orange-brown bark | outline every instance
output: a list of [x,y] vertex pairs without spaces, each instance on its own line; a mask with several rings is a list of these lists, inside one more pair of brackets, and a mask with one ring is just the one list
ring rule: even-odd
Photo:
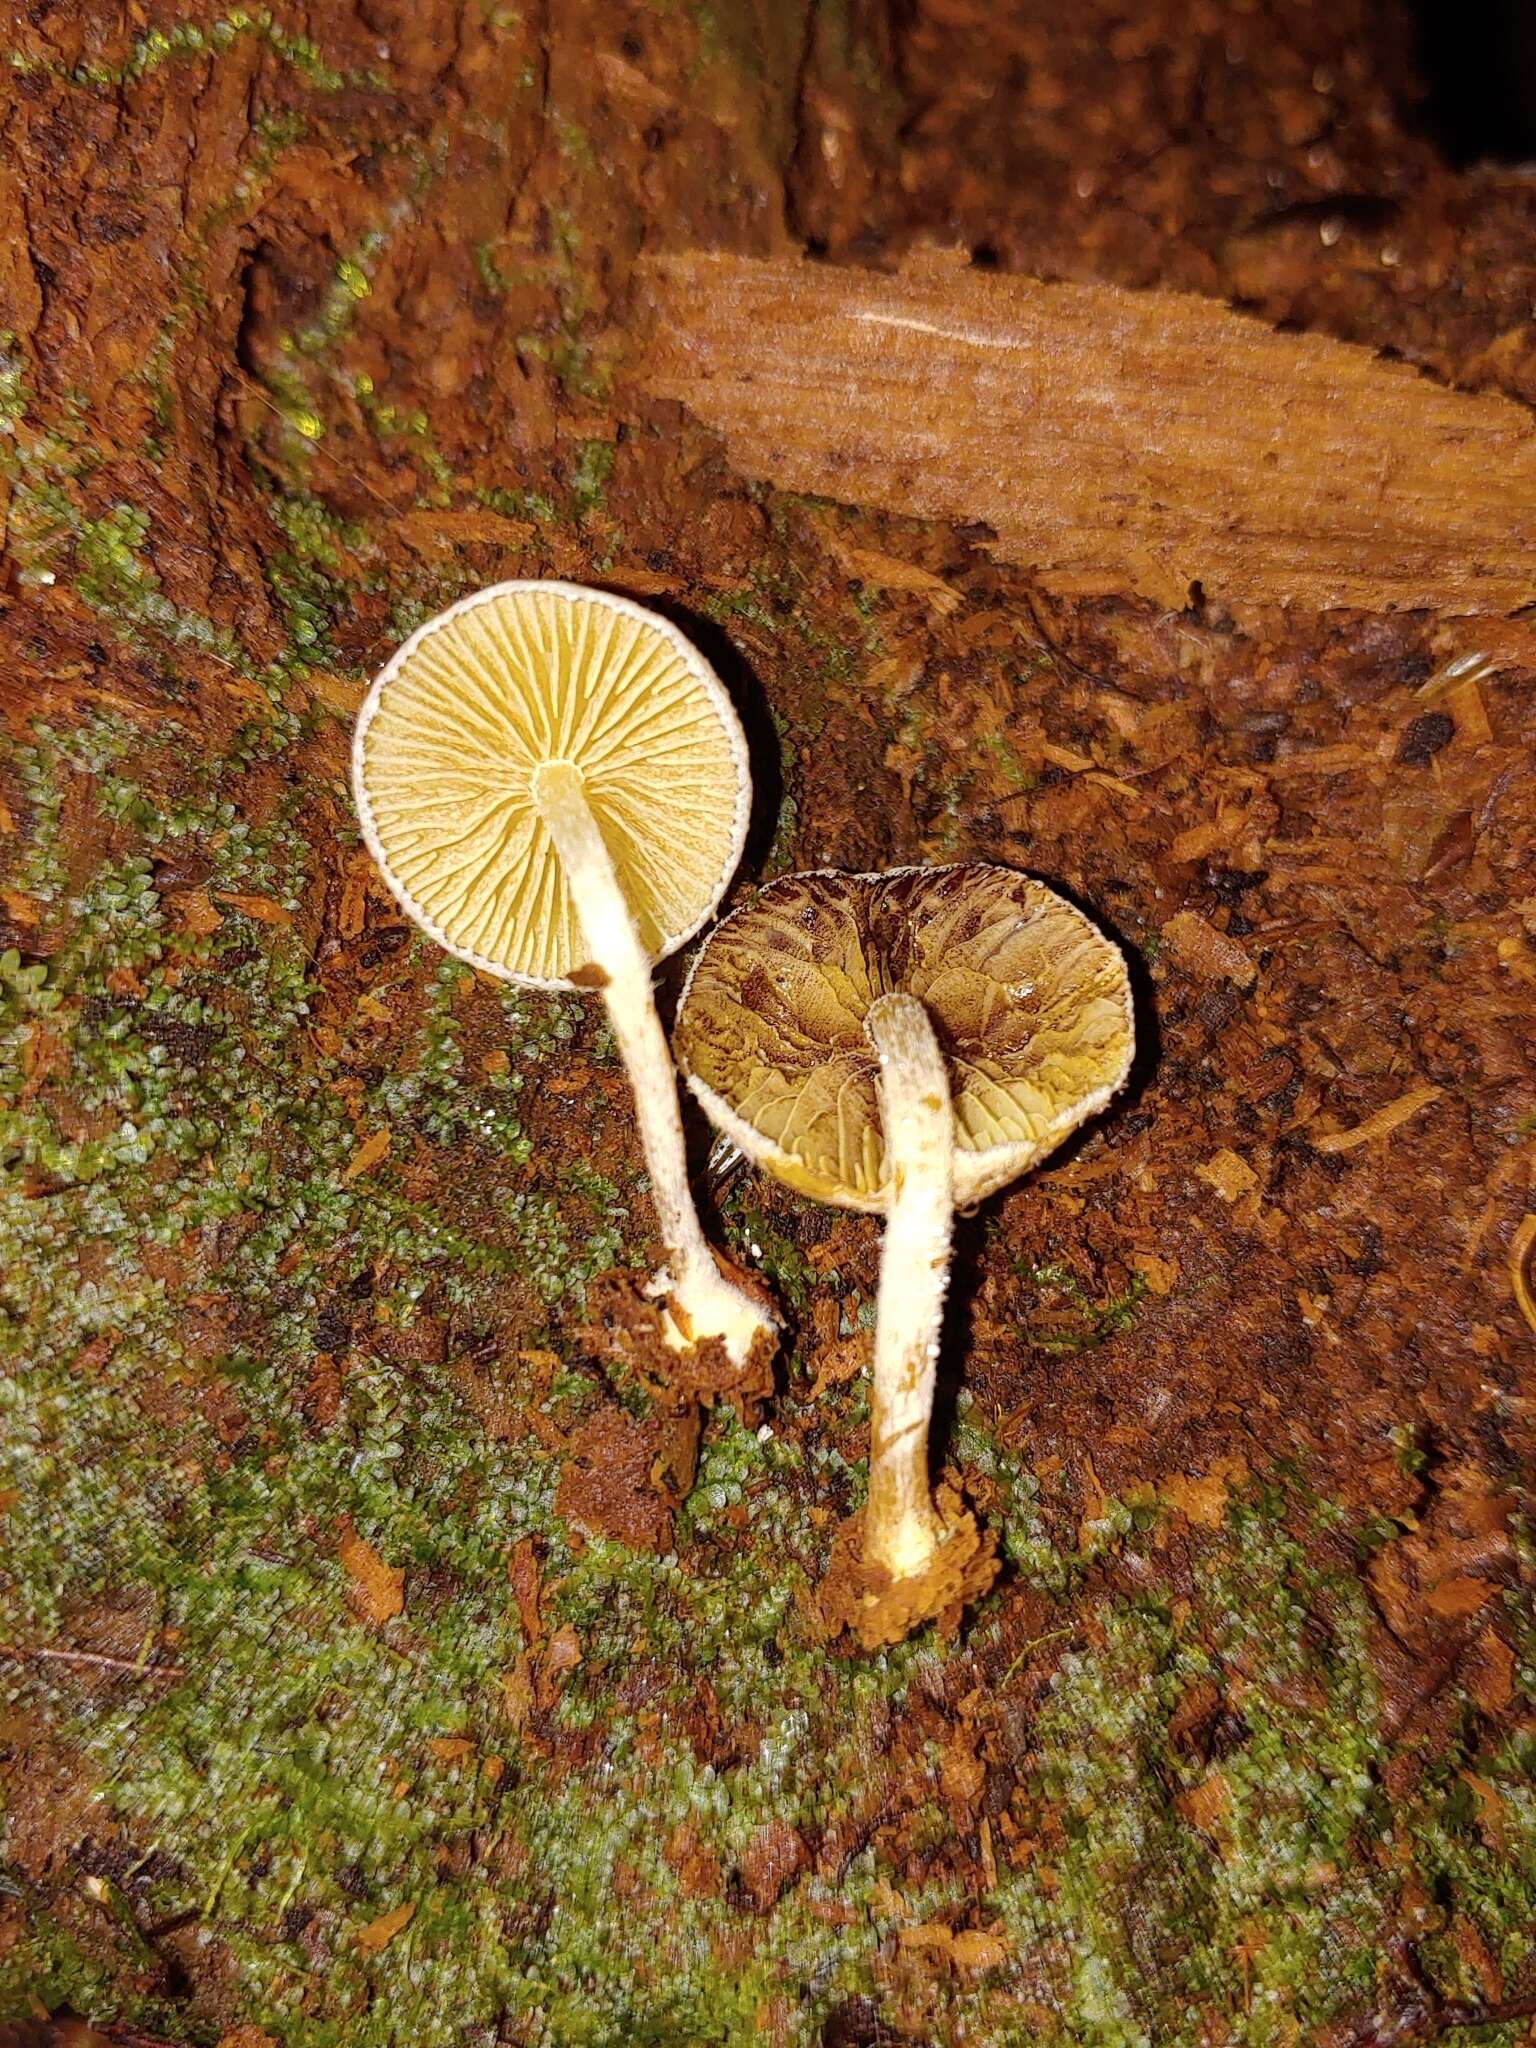
[[1037,569],[1044,584],[1065,593],[1131,589],[1181,609],[1197,583],[1207,597],[1229,603],[1508,612],[1532,601],[1536,517],[1536,428],[1524,408],[1497,395],[1457,393],[1359,347],[1320,335],[1283,333],[1200,297],[993,275],[927,259],[895,276],[796,261],[690,253],[654,259],[644,266],[660,317],[645,376],[652,393],[679,400],[723,437],[733,466],[781,486],[896,511],[990,525],[1002,557]]

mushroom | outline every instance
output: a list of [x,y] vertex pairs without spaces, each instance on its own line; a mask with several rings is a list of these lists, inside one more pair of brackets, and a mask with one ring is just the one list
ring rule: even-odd
[[354,795],[365,841],[400,907],[450,953],[492,975],[526,987],[599,989],[628,1078],[668,1263],[646,1291],[664,1300],[661,1334],[696,1391],[763,1379],[777,1339],[773,1314],[720,1270],[703,1235],[688,1184],[676,1075],[651,990],[652,965],[691,938],[713,911],[742,854],[751,789],[745,738],[723,686],[700,654],[673,624],[624,597],[555,581],[510,581],[470,595],[415,631],[376,679],[358,715],[352,758]]
[[929,1497],[928,1436],[955,1208],[967,1209],[1023,1173],[1108,1102],[1127,1077],[1134,1043],[1129,975],[1119,950],[1076,908],[1033,878],[994,865],[966,864],[872,875],[823,872],[784,877],[718,926],[699,954],[685,989],[673,1042],[688,1084],[716,1126],[745,1154],[792,1187],[821,1201],[887,1216],[876,1310],[867,1504],[842,1532],[823,1594],[824,1612],[870,1647],[897,1640],[924,1618],[952,1615],[992,1580],[994,1553],[952,1486]]

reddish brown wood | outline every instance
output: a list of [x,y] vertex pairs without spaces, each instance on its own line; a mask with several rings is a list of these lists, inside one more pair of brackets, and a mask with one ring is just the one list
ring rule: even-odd
[[1510,612],[1536,600],[1536,427],[1525,408],[1501,395],[1457,393],[1371,351],[1319,335],[1284,333],[1202,297],[998,276],[930,258],[894,275],[796,261],[685,253],[645,264],[659,319],[643,375],[651,393],[679,400],[723,436],[733,465],[780,486],[901,512],[990,524],[1004,558],[1036,567],[1047,586],[1066,593],[1132,589],[1179,609],[1197,582],[1209,598],[1306,607],[1427,607],[1460,612]]

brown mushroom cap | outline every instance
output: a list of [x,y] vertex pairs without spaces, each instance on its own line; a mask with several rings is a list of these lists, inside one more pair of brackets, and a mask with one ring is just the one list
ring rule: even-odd
[[902,990],[922,1000],[949,1062],[956,1130],[955,1201],[967,1207],[1016,1178],[1110,1100],[1128,1073],[1135,1041],[1129,976],[1120,950],[1082,913],[1039,881],[1009,869],[973,863],[869,875],[822,872],[784,877],[715,929],[695,964],[678,1017],[673,1045],[689,1084],[712,1118],[748,1155],[795,1189],[830,1204],[874,1212],[886,1210],[890,1195],[878,1097],[879,1058],[865,1030],[866,1011],[879,995]]
[[534,799],[533,774],[542,763],[568,760],[578,773],[644,948],[657,960],[690,938],[712,911],[741,856],[751,802],[745,739],[726,692],[700,653],[672,623],[619,595],[554,581],[520,581],[483,589],[426,623],[401,647],[373,685],[358,718],[353,751],[354,790],[365,839],[399,903],[446,950],[503,979],[562,988],[589,957],[559,857]]

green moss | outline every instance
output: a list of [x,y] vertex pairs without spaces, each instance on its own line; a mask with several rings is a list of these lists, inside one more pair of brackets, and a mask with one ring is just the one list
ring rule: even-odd
[[86,431],[88,423],[82,414],[45,431],[23,435],[13,421],[9,471],[15,481],[11,508],[12,546],[23,583],[49,585],[65,575],[83,602],[114,623],[122,639],[191,649],[214,658],[243,675],[254,677],[258,671],[234,635],[199,613],[170,602],[145,551],[152,526],[148,514],[120,501],[95,518],[83,515],[73,486],[90,476],[101,460]]
[[1020,762],[1006,734],[1001,732],[979,736],[977,744],[992,760],[1000,772],[1007,788],[1014,793],[1028,792],[1036,786],[1037,777]]
[[[607,391],[612,375],[610,363],[598,359],[586,325],[592,302],[589,274],[583,259],[584,239],[571,208],[551,205],[548,210],[550,253],[543,263],[508,273],[498,270],[487,250],[475,256],[482,277],[493,280],[492,288],[508,289],[521,282],[537,283],[553,294],[553,314],[547,328],[525,330],[517,336],[517,349],[526,356],[548,362],[558,381],[568,390],[583,397],[600,397]],[[601,168],[593,165],[586,174],[593,175]]]
[[314,319],[292,337],[291,346],[301,357],[317,357],[332,349],[351,327],[359,303],[370,293],[370,269],[389,239],[385,227],[374,227],[363,236],[352,253],[339,259],[332,282]]
[[1144,1275],[1134,1274],[1123,1291],[1094,1301],[1071,1270],[1055,1262],[1042,1264],[1014,1261],[1014,1269],[1034,1290],[1048,1320],[1030,1327],[1027,1340],[1037,1349],[1061,1355],[1091,1350],[1131,1328],[1148,1289]]
[[[1037,1706],[1009,1812],[1023,1856],[1002,1850],[990,1890],[947,1859],[953,1823],[889,1749],[890,1725],[958,1652],[924,1636],[874,1659],[828,1655],[810,1607],[833,1517],[859,1489],[828,1443],[714,1419],[671,1556],[570,1539],[553,1506],[560,1461],[534,1433],[490,1440],[446,1373],[395,1365],[368,1333],[411,1326],[428,1289],[460,1299],[471,1328],[497,1284],[491,1246],[375,1177],[365,1194],[342,1177],[354,1137],[303,1042],[316,987],[287,935],[260,923],[185,949],[140,854],[106,863],[77,897],[80,931],[59,963],[60,1005],[37,1011],[54,982],[0,962],[15,1029],[67,1026],[81,1105],[134,1123],[145,1143],[8,1222],[3,1483],[24,1489],[6,1565],[7,1632],[35,1642],[134,1590],[184,1675],[83,1692],[56,1666],[9,1676],[101,1775],[121,1827],[156,1854],[116,1882],[134,1930],[193,1912],[233,1960],[242,2016],[288,2042],[435,2048],[512,2013],[536,2042],[750,2041],[777,2000],[808,2043],[840,1998],[876,1991],[898,1927],[875,1880],[901,1888],[907,1920],[973,1914],[1000,1931],[1008,1959],[983,1983],[937,1979],[926,2022],[934,2039],[1007,2038],[1009,1998],[1053,2014],[1041,2043],[1197,2043],[1234,2021],[1255,2047],[1305,2037],[1374,1996],[1376,1956],[1398,1875],[1374,1850],[1406,1823],[1420,1870],[1476,1922],[1511,1972],[1527,1957],[1536,1837],[1527,1743],[1477,1763],[1505,1800],[1506,1852],[1490,1855],[1469,1818],[1454,1751],[1405,1822],[1381,1801],[1382,1735],[1361,1588],[1290,1531],[1300,1496],[1275,1487],[1236,1504],[1179,1598],[1159,1579],[1159,1531],[1110,1503],[1087,1550],[1063,1551],[1049,1533],[1033,1477],[962,1401],[955,1454],[987,1484],[1012,1568],[1050,1601],[1054,1676]],[[441,1150],[440,1189],[476,1157],[476,1080],[463,1055],[463,970],[411,946],[390,972],[415,998],[410,1038],[367,1093],[367,1107]],[[33,1901],[0,1980],[165,2030],[177,2014],[134,1982],[129,1928],[65,1932]],[[159,813],[160,838],[238,836],[216,878],[298,895],[308,855],[291,819],[224,825],[227,760],[195,812]],[[544,1634],[570,1629],[581,1653],[528,1726],[508,1719],[503,1678],[529,1652],[504,1559],[526,1537],[541,1556]],[[729,1888],[767,1822],[817,1842],[849,1829],[850,1859],[800,1878],[749,1927]],[[336,1551],[344,1521],[405,1573],[405,1613],[380,1629],[354,1617]],[[181,1245],[197,1243],[196,1284],[240,1304],[239,1335],[212,1354],[190,1340],[186,1284],[144,1270],[145,1244]],[[317,1425],[298,1399],[325,1313],[366,1275],[333,1411]],[[519,1068],[563,1055],[581,1008],[504,992],[499,1016]],[[540,1407],[561,1428],[591,1396],[581,1375],[545,1390],[512,1358],[500,1369],[516,1415]],[[1088,1601],[1085,1569],[1104,1543],[1139,1552],[1138,1594]],[[1169,1731],[1192,1689],[1208,1686],[1226,1718],[1220,1752]],[[906,1855],[939,1857],[926,1881],[860,1835],[863,1811],[900,1819]],[[562,1195],[622,1216],[620,1194],[600,1175],[564,1169]],[[105,958],[134,961],[149,994],[109,1002],[98,977]],[[404,1902],[414,1917],[380,1955],[359,1952],[358,1931]],[[1180,1802],[1216,1772],[1223,1785],[1202,1829]],[[1009,1656],[992,1711],[1007,1717],[1020,1656]],[[74,1246],[103,1245],[103,1268],[82,1284]],[[578,1284],[564,1245],[551,1304]],[[980,1646],[999,1625],[994,1600],[973,1625]],[[450,1735],[474,1746],[457,1762],[430,1747]],[[685,1854],[719,1878],[681,1884]],[[510,1115],[515,1086],[484,1106]]]
[[119,503],[103,518],[79,522],[74,528],[76,559],[75,587],[84,601],[128,630],[149,631],[173,643],[216,656],[243,673],[251,673],[251,664],[234,635],[197,613],[177,607],[164,597],[158,577],[140,553],[151,525],[146,514]]
[[346,88],[377,89],[388,83],[375,71],[344,72],[329,64],[313,40],[286,30],[266,7],[255,10],[235,8],[215,17],[206,27],[195,22],[181,22],[168,29],[151,29],[135,36],[128,55],[117,65],[84,61],[68,67],[11,51],[8,60],[12,69],[24,75],[41,70],[80,86],[104,90],[131,85],[170,63],[217,57],[242,39],[251,38],[262,43],[317,91],[333,94]]
[[517,520],[533,520],[542,524],[554,523],[560,517],[558,508],[549,496],[535,491],[502,487],[482,487],[475,492],[475,500],[501,516]]
[[17,338],[13,330],[3,328],[0,332],[0,428],[11,433],[26,417],[28,391],[25,364],[17,349]]
[[552,123],[556,144],[562,155],[581,170],[594,171],[600,166],[590,137],[582,126],[570,118],[557,113],[553,116]]
[[727,1235],[737,1254],[764,1274],[778,1298],[795,1311],[803,1310],[818,1285],[838,1286],[836,1272],[819,1273],[789,1237],[775,1225],[765,1210],[750,1203],[732,1204],[726,1212]]
[[704,593],[699,608],[709,617],[722,623],[739,618],[756,625],[776,638],[782,632],[783,620],[771,610],[753,590],[745,590]]
[[574,516],[579,519],[603,506],[616,454],[615,444],[602,440],[585,440],[580,443],[571,473],[571,499]]
[[49,973],[48,963],[42,961],[23,967],[19,951],[13,948],[0,954],[0,983],[4,989],[1,1013],[45,1015],[57,1008],[62,999],[60,990],[46,986]]
[[698,37],[698,64],[703,65],[719,62],[724,46],[720,19],[715,9],[703,0],[699,0],[690,9]]

